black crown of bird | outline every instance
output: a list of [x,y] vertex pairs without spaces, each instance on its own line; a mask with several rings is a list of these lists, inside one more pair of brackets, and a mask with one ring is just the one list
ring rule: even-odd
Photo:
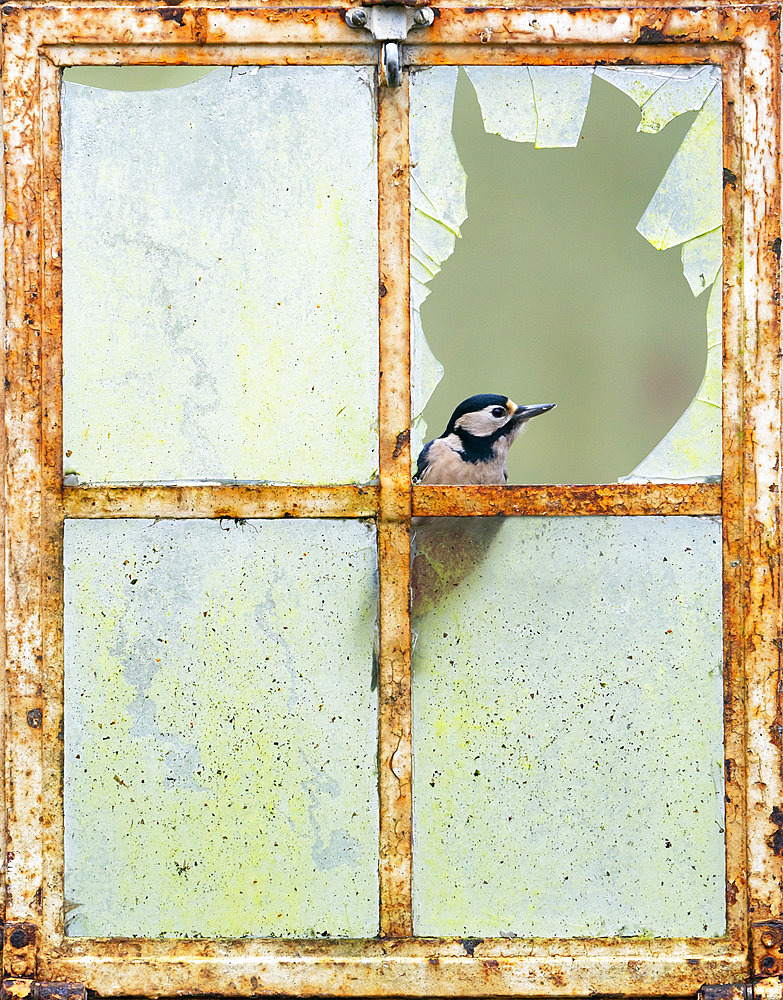
[[446,485],[493,484],[506,484],[508,477],[506,461],[510,446],[529,420],[554,408],[556,404],[536,404],[518,405],[505,395],[491,394],[479,394],[470,397],[459,404],[454,411],[443,434],[427,443],[420,452],[414,479],[420,483]]

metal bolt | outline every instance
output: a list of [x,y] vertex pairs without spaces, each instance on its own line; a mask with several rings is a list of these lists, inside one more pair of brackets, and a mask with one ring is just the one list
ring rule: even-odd
[[761,970],[765,973],[771,974],[776,971],[777,965],[775,958],[769,955],[763,957],[759,963]]
[[434,22],[434,12],[429,8],[419,8],[414,11],[413,16],[413,23],[419,26],[431,26]]
[[778,936],[768,929],[761,934],[761,941],[765,948],[771,948],[779,942]]
[[345,20],[349,27],[356,28],[360,28],[366,26],[368,18],[367,11],[363,8],[351,8],[346,11]]
[[29,941],[28,934],[24,928],[16,928],[11,934],[9,938],[10,943],[15,949],[20,949],[28,945]]

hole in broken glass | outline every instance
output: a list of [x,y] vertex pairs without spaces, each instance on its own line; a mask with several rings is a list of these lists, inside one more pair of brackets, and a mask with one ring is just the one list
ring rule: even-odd
[[215,71],[215,66],[200,67],[194,66],[80,66],[67,68],[63,72],[63,82],[74,83],[106,90],[132,91],[161,90],[184,86],[197,81]]
[[414,424],[418,443],[441,432],[456,402],[476,392],[502,392],[523,403],[558,401],[558,410],[534,424],[509,455],[509,482],[599,482],[619,479],[699,481],[720,476],[721,298],[717,275],[721,259],[721,88],[718,68],[712,66],[623,68],[491,66],[463,69],[440,67],[413,74],[411,92],[412,228],[412,292],[414,335]]

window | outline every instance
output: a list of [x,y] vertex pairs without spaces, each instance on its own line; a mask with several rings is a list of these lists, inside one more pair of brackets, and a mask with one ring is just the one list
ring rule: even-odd
[[[438,6],[432,20],[405,13],[406,34],[375,14],[350,25],[342,8],[5,6],[7,851],[5,977],[81,984],[104,995],[687,995],[704,983],[736,983],[780,972],[779,11],[776,7],[571,10]],[[673,165],[670,184],[689,194],[679,201],[660,196],[639,226],[655,246],[686,244],[686,277],[709,286],[710,339],[703,399],[648,458],[617,483],[454,487],[411,484],[411,462],[422,440],[422,414],[440,373],[423,335],[431,276],[455,251],[455,231],[465,220],[451,119],[458,66],[471,87],[487,131],[536,146],[565,147],[579,136],[593,78],[639,99],[649,124],[679,108],[687,91],[695,121],[688,142],[712,163],[715,134],[722,134],[722,204],[715,188]],[[202,67],[190,83],[135,96],[83,86],[83,66]],[[700,205],[710,227],[685,232],[671,206]]]

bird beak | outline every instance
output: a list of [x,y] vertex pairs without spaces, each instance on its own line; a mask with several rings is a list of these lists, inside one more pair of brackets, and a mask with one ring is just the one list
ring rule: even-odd
[[511,419],[516,422],[520,423],[555,408],[556,404],[533,404],[535,405],[518,406]]

